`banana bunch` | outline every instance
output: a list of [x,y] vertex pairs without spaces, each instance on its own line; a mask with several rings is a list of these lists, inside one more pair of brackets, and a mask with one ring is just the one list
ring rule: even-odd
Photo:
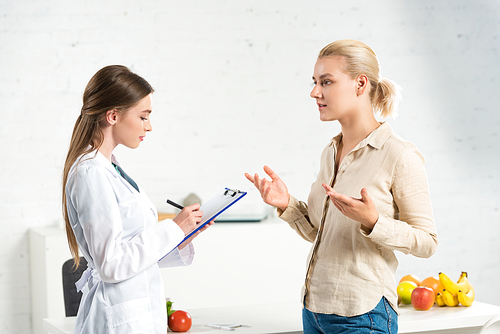
[[467,272],[462,272],[457,282],[456,283],[452,280],[445,274],[441,272],[439,275],[439,279],[444,288],[441,292],[437,293],[436,297],[436,301],[439,306],[457,306],[461,304],[464,306],[471,306],[474,300],[475,296],[474,289],[468,280],[468,276]]

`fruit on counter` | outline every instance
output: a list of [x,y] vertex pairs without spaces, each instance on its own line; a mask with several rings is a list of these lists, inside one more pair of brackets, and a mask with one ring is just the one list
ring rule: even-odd
[[456,296],[459,290],[460,290],[466,294],[468,293],[471,286],[468,280],[468,276],[466,272],[462,272],[459,278],[458,282],[456,282],[456,283],[452,280],[445,274],[441,272],[440,274],[439,272],[439,279],[442,284],[447,291],[452,294]]
[[471,306],[474,300],[475,296],[474,288],[471,285],[468,293],[465,293],[461,290],[459,290],[457,296],[459,303],[463,305],[464,306]]
[[411,304],[411,296],[414,289],[417,288],[417,284],[415,282],[411,281],[402,281],[398,284],[397,289],[397,293],[401,298],[401,302],[404,304]]
[[468,282],[468,276],[467,272],[462,271],[458,281],[457,282],[460,286],[460,284],[464,284],[466,281],[468,284],[470,289],[472,286],[470,284],[469,280]]
[[433,289],[429,287],[423,286],[419,286],[414,288],[411,295],[411,303],[413,307],[417,310],[428,310],[434,305],[435,301],[435,294]]
[[172,307],[173,302],[167,301],[168,326],[172,331],[177,332],[186,332],[191,328],[192,324],[192,320],[190,314],[184,311],[180,310],[173,310]]
[[450,306],[455,307],[453,306],[458,306],[459,303],[457,295],[454,295],[446,289],[443,289],[442,293],[442,297],[444,302],[446,306]]
[[443,300],[442,293],[440,292],[439,291],[436,295],[436,304],[441,307],[446,305]]
[[[440,281],[438,276],[430,276],[432,277],[428,277],[423,280],[420,285],[422,286],[426,286],[434,290],[435,296],[437,297],[437,294],[441,292],[444,288],[444,287]],[[437,302],[437,298],[436,299],[436,304]]]
[[[427,310],[431,308],[428,304],[428,297],[424,298],[427,304],[424,303],[421,296],[424,290],[422,288],[430,288],[434,294],[434,303],[440,306],[456,306],[460,305],[467,306],[471,306],[475,298],[475,292],[469,280],[468,272],[462,271],[457,282],[455,282],[447,275],[441,272],[436,276],[428,277],[421,281],[414,275],[406,275],[401,278],[397,287],[398,301],[398,306],[400,301],[403,304],[412,304],[415,309],[420,310]],[[429,297],[430,291],[426,290],[425,295]],[[413,292],[418,288],[414,295],[419,297],[413,297]]]
[[407,281],[414,282],[417,286],[421,285],[421,281],[420,280],[416,275],[409,274],[404,276],[400,279],[399,283],[404,282],[402,281]]
[[177,332],[185,332],[189,330],[191,328],[192,324],[192,320],[190,314],[184,311],[180,310],[178,310],[171,314],[168,319],[168,326],[172,331]]
[[461,304],[464,306],[471,306],[475,298],[475,293],[473,287],[469,281],[467,272],[462,271],[458,280],[456,283],[452,280],[447,275],[443,273],[439,273],[439,280],[444,288],[436,295],[436,303],[440,306],[453,306],[457,306]]

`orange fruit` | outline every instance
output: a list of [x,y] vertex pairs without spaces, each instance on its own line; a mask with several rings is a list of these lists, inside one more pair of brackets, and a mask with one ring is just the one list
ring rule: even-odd
[[442,291],[444,288],[444,287],[440,281],[438,276],[433,276],[435,277],[428,277],[421,282],[421,285],[428,287],[434,290],[435,295],[437,295],[437,293]]
[[404,281],[408,281],[413,282],[418,286],[422,285],[420,280],[417,276],[410,274],[402,277],[399,282],[400,283]]

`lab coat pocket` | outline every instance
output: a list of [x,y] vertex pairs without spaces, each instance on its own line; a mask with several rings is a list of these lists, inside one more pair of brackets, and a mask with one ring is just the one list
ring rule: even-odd
[[117,304],[106,309],[106,313],[109,321],[111,333],[135,333],[152,333],[154,329],[149,298],[140,298]]

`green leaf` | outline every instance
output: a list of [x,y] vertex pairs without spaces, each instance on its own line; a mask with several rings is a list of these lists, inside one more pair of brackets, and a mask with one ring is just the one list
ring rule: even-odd
[[167,315],[169,316],[175,312],[177,311],[175,310],[173,310],[172,307],[173,302],[171,301],[167,301],[166,303],[167,311]]

